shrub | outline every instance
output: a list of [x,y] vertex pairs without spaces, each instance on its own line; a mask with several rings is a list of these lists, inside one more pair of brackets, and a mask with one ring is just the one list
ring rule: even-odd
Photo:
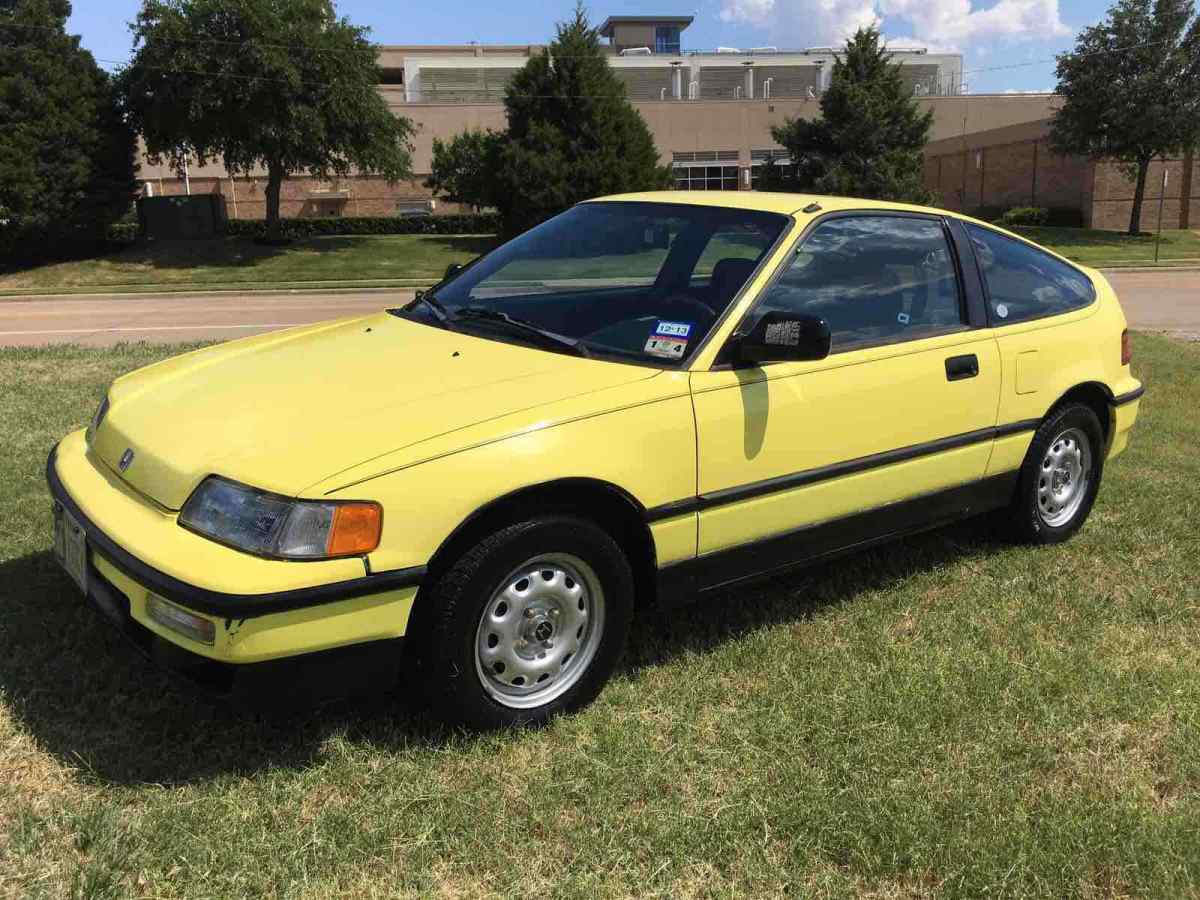
[[1048,210],[1046,224],[1051,226],[1079,228],[1083,228],[1083,213],[1081,209],[1072,207],[1053,207]]
[[[11,246],[0,252],[0,271],[14,271],[35,266],[94,258],[121,251],[134,244],[140,239],[139,226],[135,223],[118,223],[107,226],[101,236],[87,230],[78,230],[54,240],[46,239],[36,244],[22,243],[17,246]],[[0,237],[0,245],[4,239]]]
[[988,222],[996,222],[1001,218],[1005,211],[1004,207],[996,206],[980,206],[968,212],[969,215],[977,219]]
[[[320,236],[364,235],[441,234],[495,234],[500,222],[495,214],[464,214],[421,217],[391,217],[284,219],[281,223],[282,236],[293,239]],[[229,236],[260,238],[266,237],[267,229],[265,221],[232,219],[226,223],[225,232]]]
[[1008,210],[998,219],[998,224],[1005,227],[1024,226],[1042,226],[1048,223],[1048,210],[1040,207],[1016,207]]
[[106,233],[106,243],[113,248],[121,248],[135,243],[141,238],[140,227],[137,222],[121,222],[109,226]]

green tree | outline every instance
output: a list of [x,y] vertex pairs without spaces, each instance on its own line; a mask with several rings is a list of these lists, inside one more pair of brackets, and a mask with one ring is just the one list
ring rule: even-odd
[[64,243],[101,239],[107,226],[129,211],[136,193],[135,168],[136,138],[123,120],[110,78],[79,45],[79,39],[64,32],[72,8],[67,0],[1,0],[0,5],[0,254],[10,256],[32,250],[61,249]]
[[1195,17],[1191,0],[1118,0],[1102,23],[1082,30],[1073,51],[1058,56],[1056,72],[1063,103],[1052,120],[1051,141],[1057,152],[1119,161],[1125,174],[1136,182],[1128,232],[1138,234],[1148,168],[1152,159],[1194,144],[1200,136],[1200,19]]
[[466,204],[477,209],[498,207],[501,201],[496,175],[501,163],[505,137],[504,133],[489,129],[463,132],[449,141],[433,140],[431,173],[424,183],[437,195],[451,202]]
[[859,29],[836,59],[828,89],[820,97],[821,118],[814,121],[791,119],[771,130],[774,138],[790,152],[795,169],[785,177],[782,172],[765,180],[768,186],[790,190],[919,203],[932,203],[933,195],[922,183],[923,149],[927,143],[933,112],[921,112],[901,72],[901,65],[892,63],[876,28]]
[[601,195],[670,188],[672,181],[670,171],[659,164],[658,152],[645,122],[629,102],[622,84],[610,67],[597,33],[580,6],[570,21],[560,24],[547,52],[531,58],[509,83],[505,98],[508,130],[477,139],[461,136],[443,148],[441,167],[434,176],[449,200],[452,189],[461,202],[498,208],[506,236],[518,234],[580,201]]
[[232,175],[265,170],[268,234],[273,240],[280,236],[280,195],[285,177],[300,172],[320,179],[358,173],[382,175],[392,182],[411,176],[411,121],[393,115],[376,87],[382,80],[375,47],[367,39],[367,30],[338,17],[331,0],[147,0],[132,27],[137,53],[120,79],[132,121],[142,135],[152,160],[166,159],[180,170],[190,155],[203,164],[218,157]]

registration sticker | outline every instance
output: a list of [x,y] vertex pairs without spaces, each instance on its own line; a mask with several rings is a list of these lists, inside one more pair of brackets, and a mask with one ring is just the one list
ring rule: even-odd
[[688,323],[684,323],[665,321],[660,320],[657,325],[654,334],[662,336],[668,336],[682,338],[686,340],[690,335],[692,325]]
[[682,359],[688,343],[686,339],[667,336],[656,336],[649,337],[643,351],[650,355],[667,359],[677,360]]

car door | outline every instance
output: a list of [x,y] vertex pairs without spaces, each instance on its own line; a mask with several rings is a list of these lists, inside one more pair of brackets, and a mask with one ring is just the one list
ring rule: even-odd
[[812,226],[741,324],[744,332],[767,310],[784,310],[825,318],[832,332],[831,354],[820,361],[775,363],[756,368],[731,368],[719,354],[712,370],[691,374],[698,443],[699,552],[702,556],[736,548],[750,551],[741,562],[748,574],[773,568],[779,556],[847,546],[906,527],[896,510],[932,520],[960,511],[960,490],[984,478],[996,419],[1001,377],[996,341],[985,328],[977,283],[972,297],[961,267],[975,264],[960,255],[946,222],[934,215],[871,212],[832,214]]

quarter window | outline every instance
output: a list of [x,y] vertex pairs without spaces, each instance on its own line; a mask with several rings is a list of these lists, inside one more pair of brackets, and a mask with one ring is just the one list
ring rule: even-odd
[[782,310],[824,318],[831,328],[834,352],[866,346],[920,338],[966,328],[953,258],[941,221],[930,218],[891,216],[857,216],[832,219],[818,226],[798,250],[788,270],[765,294],[759,310]]
[[1005,325],[1063,313],[1089,305],[1095,298],[1094,286],[1083,273],[1046,253],[1024,243],[979,226],[968,224],[967,229],[988,288],[990,318],[993,325]]

